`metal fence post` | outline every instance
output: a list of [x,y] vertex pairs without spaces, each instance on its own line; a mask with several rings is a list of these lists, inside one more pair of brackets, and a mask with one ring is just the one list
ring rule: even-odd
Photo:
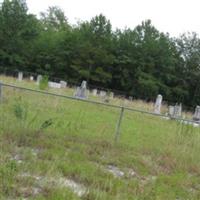
[[117,123],[115,135],[115,141],[117,142],[119,138],[120,134],[120,129],[123,116],[124,112],[124,107],[121,107],[121,110],[118,122]]
[[2,83],[0,81],[0,103],[2,100]]

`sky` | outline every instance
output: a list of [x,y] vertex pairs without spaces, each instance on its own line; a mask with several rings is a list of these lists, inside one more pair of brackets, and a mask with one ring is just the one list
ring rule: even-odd
[[181,33],[189,31],[194,31],[200,34],[200,0],[39,0],[27,0],[29,12],[38,15],[42,11],[47,10],[49,6],[57,6],[61,8],[65,13],[67,17],[70,24],[75,24],[79,20],[86,21],[84,20],[89,20],[96,15],[101,13],[107,17],[111,22],[113,29],[118,28],[123,29],[127,27],[132,29],[143,21],[147,19],[151,19],[152,23],[158,30],[166,33],[167,32],[172,36],[179,36]]

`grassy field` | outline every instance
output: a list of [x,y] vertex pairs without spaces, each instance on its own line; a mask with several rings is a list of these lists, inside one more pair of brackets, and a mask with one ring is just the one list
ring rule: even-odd
[[[182,124],[173,120],[168,120],[155,116],[126,111],[122,123],[120,140],[116,143],[114,142],[115,130],[120,111],[117,109],[54,97],[3,87],[3,100],[0,104],[0,199],[26,199],[75,200],[79,199],[90,200],[200,200],[200,128]],[[17,82],[12,78],[0,77],[3,81],[31,88],[38,88],[31,82]],[[129,102],[129,105],[136,108],[151,109],[151,104],[146,104],[140,101]],[[73,89],[54,90],[49,90],[62,94],[73,95]],[[114,99],[111,103],[118,104],[123,103],[118,99]]]

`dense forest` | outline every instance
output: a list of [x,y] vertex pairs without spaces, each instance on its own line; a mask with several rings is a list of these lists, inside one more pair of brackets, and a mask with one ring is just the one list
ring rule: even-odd
[[110,89],[123,91],[128,95],[138,98],[149,100],[155,99],[156,95],[159,93],[163,95],[165,100],[171,103],[181,102],[189,107],[200,104],[200,39],[196,33],[183,33],[179,38],[172,38],[169,34],[161,32],[154,27],[149,19],[132,29],[128,28],[121,30],[113,30],[111,23],[105,16],[101,14],[96,16],[89,21],[79,21],[74,25],[69,24],[68,20],[63,11],[57,7],[50,7],[46,12],[42,12],[39,18],[29,12],[25,0],[4,0],[0,7],[0,69],[7,68],[12,71],[17,70],[46,74],[52,77],[59,77],[70,82],[79,83],[83,80],[87,80],[89,84]]

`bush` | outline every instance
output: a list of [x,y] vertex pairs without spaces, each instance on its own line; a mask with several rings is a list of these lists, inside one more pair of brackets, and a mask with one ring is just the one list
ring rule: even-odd
[[42,90],[46,90],[48,87],[48,75],[47,77],[46,75],[42,77],[42,79],[39,84],[39,89]]

